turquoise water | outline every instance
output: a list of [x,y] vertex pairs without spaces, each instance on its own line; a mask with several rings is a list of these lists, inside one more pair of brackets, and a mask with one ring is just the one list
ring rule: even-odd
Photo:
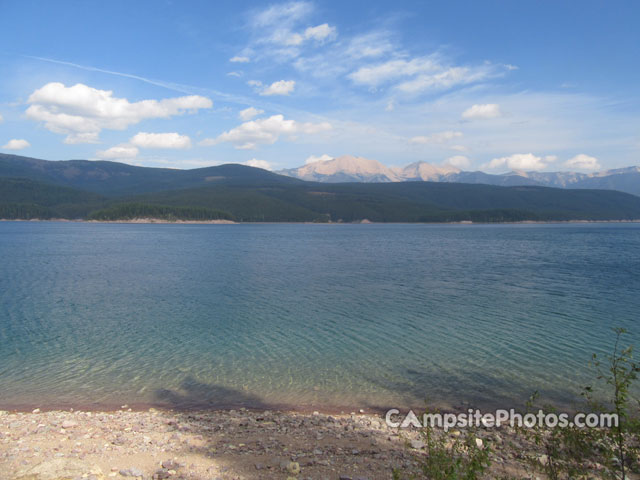
[[155,404],[177,406],[290,406],[314,408],[363,408],[423,405],[424,400],[443,406],[519,407],[535,389],[557,404],[568,403],[593,376],[587,365],[591,354],[608,352],[613,340],[611,326],[623,326],[635,333],[627,341],[637,343],[640,324],[640,224],[482,225],[160,225],[0,222],[0,406],[107,406]]

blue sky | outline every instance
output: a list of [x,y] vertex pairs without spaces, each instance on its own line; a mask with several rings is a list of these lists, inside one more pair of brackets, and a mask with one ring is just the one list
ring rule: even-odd
[[0,151],[47,159],[107,159],[139,165],[190,168],[233,162],[278,169],[299,166],[308,161],[347,154],[376,159],[390,166],[420,161],[498,173],[512,169],[593,171],[640,164],[640,29],[640,3],[632,1],[497,1],[385,2],[367,1],[262,3],[239,1],[56,1],[0,0]]

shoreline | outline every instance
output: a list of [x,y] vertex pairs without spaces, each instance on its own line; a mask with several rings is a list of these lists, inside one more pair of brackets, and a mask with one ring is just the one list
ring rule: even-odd
[[[389,479],[395,467],[408,474],[419,471],[419,462],[425,453],[425,445],[418,429],[399,429],[388,426],[382,416],[369,414],[328,415],[320,412],[304,413],[241,409],[218,412],[203,411],[183,412],[150,408],[144,412],[122,409],[112,412],[64,411],[58,410],[23,413],[0,412],[0,469],[7,480],[43,480],[77,478],[100,480],[116,479],[235,480],[258,478],[343,479]],[[521,478],[527,467],[516,457],[518,450],[510,446],[515,433],[506,426],[499,429],[483,430],[476,435],[486,445],[495,445],[491,452],[493,474],[511,473]],[[465,429],[444,434],[452,441],[467,434]]]
[[0,222],[24,222],[77,223],[106,224],[185,224],[205,225],[209,224],[230,225],[345,225],[529,225],[582,224],[631,224],[640,223],[640,219],[624,220],[550,220],[546,221],[528,220],[509,222],[481,222],[467,221],[445,222],[373,222],[366,219],[358,222],[238,222],[230,220],[169,220],[154,218],[145,218],[114,220],[96,220],[56,218],[46,219],[8,219],[0,218]]
[[[114,412],[70,410],[34,411],[27,413],[11,413],[0,410],[0,470],[3,480],[65,480],[76,479],[99,480],[221,480],[284,479],[379,480],[392,478],[397,469],[402,479],[424,477],[422,467],[429,452],[424,432],[417,427],[403,428],[388,425],[383,416],[371,414],[325,414],[317,411],[306,413],[240,409],[184,412],[151,408],[142,412],[122,408]],[[448,455],[458,455],[466,450],[455,450],[471,441],[481,451],[487,449],[488,469],[480,478],[547,478],[543,473],[548,460],[547,451],[534,438],[508,425],[497,427],[459,428],[445,431],[437,427],[430,432]],[[591,478],[606,478],[607,468],[589,459],[581,459]],[[631,480],[639,477],[634,474],[627,477]]]

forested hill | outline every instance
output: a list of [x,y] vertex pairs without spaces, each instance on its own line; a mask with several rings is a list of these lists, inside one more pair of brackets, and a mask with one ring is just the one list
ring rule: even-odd
[[356,222],[365,219],[377,222],[433,222],[464,221],[493,222],[539,220],[640,220],[640,197],[615,191],[601,190],[567,190],[534,186],[505,187],[473,184],[423,182],[322,184],[284,177],[261,169],[232,164],[191,170],[178,170],[135,167],[114,162],[73,161],[53,162],[8,155],[0,155],[0,218],[54,218],[115,220],[148,217],[169,219],[204,220],[222,219],[240,221],[342,222]]
[[84,190],[111,196],[153,192],[167,190],[190,188],[219,184],[265,185],[276,184],[298,184],[303,182],[293,178],[275,174],[265,170],[237,164],[231,164],[187,170],[141,167],[107,161],[70,160],[64,161],[48,161],[14,155],[0,154],[0,177],[17,177]]

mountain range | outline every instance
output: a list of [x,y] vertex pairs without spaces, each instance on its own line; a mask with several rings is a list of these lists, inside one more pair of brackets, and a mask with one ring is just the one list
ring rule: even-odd
[[[79,160],[49,161],[0,153],[0,219],[47,219],[56,218],[110,220],[124,220],[136,218],[160,218],[168,220],[232,220],[240,222],[359,222],[366,220],[377,222],[480,222],[582,220],[640,220],[640,197],[612,190],[550,188],[537,185],[502,186],[478,184],[425,181],[397,181],[330,183],[302,180],[243,165],[231,164],[186,170],[132,166],[116,162]],[[351,162],[350,175],[366,175],[362,165],[379,168],[375,163],[356,161]],[[432,175],[429,164],[419,164],[403,170],[415,175]],[[382,168],[377,174],[386,174]]]
[[316,161],[297,168],[282,170],[278,173],[303,180],[330,183],[353,182],[364,182],[369,183],[419,181],[480,184],[506,186],[534,185],[561,188],[578,189],[582,188],[616,190],[640,196],[640,167],[635,166],[592,173],[566,172],[535,172],[517,171],[501,174],[489,174],[479,171],[463,171],[451,165],[433,165],[426,162],[416,162],[403,167],[388,167],[377,161],[360,157],[345,155],[333,159]]

